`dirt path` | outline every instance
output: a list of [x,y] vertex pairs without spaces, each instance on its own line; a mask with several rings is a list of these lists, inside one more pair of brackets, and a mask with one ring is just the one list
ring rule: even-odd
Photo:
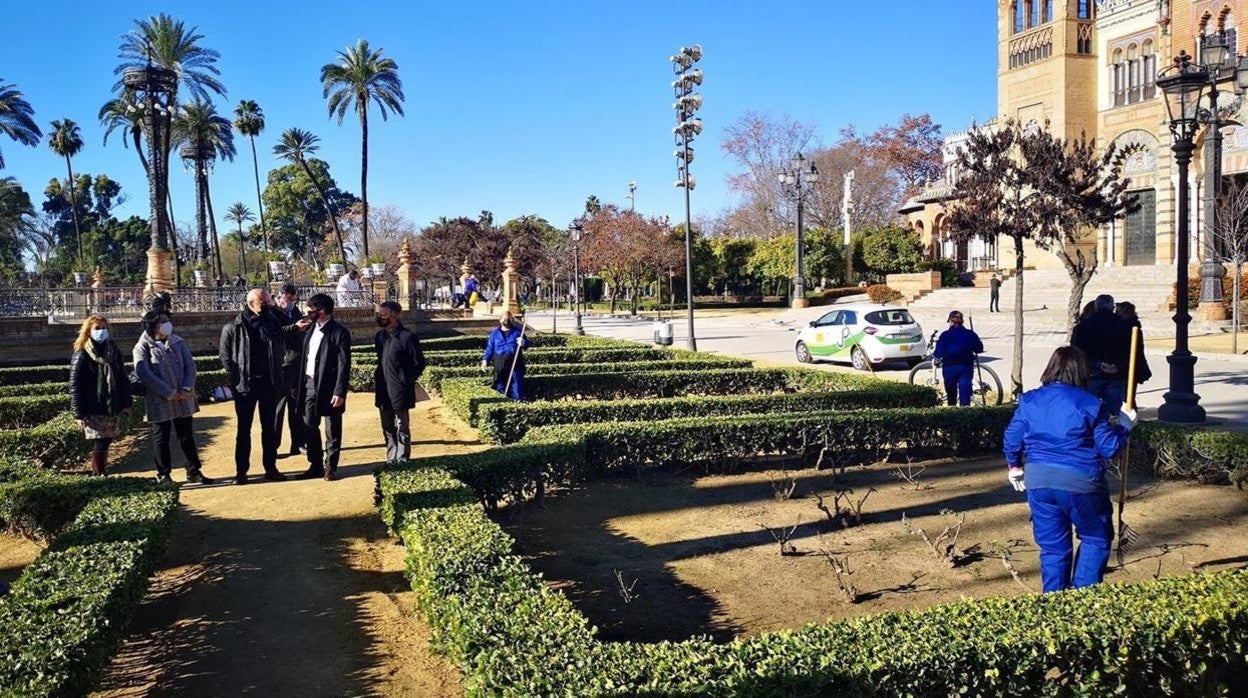
[[[254,432],[252,482],[243,487],[227,484],[182,489],[183,512],[163,565],[129,628],[127,639],[95,692],[100,696],[178,695],[183,696],[284,695],[314,696],[459,695],[458,676],[453,667],[429,651],[429,630],[414,614],[414,598],[403,572],[403,551],[387,534],[372,503],[374,465],[385,457],[372,396],[356,394],[349,398],[339,482],[316,480],[269,483],[260,480],[258,429]],[[211,478],[232,478],[234,421],[232,405],[207,405],[196,418],[197,437],[206,472]],[[440,402],[424,401],[412,414],[414,457],[476,448],[472,432],[443,416]],[[143,449],[118,472],[152,474],[149,454]],[[280,459],[278,468],[291,476],[307,467],[306,457]],[[175,480],[185,477],[175,455]]]

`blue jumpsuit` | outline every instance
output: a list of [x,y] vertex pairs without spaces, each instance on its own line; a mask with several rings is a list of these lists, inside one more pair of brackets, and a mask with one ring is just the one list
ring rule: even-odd
[[[1105,476],[1106,461],[1120,452],[1127,442],[1128,429],[1111,423],[1099,399],[1082,388],[1060,383],[1051,383],[1021,395],[1018,406],[1004,434],[1004,455],[1008,467],[1025,467],[1025,485],[1032,516],[1033,534],[1039,548],[1043,592],[1090,586],[1101,581],[1114,534],[1111,503]],[[1078,554],[1073,554],[1071,531],[1072,524],[1080,542]]]
[[972,390],[972,380],[975,368],[975,355],[984,351],[983,344],[977,334],[961,325],[953,325],[939,336],[932,356],[942,361],[942,373],[944,380],[948,405],[970,405]]
[[[495,328],[489,336],[482,360],[493,366],[493,386],[495,390],[508,396],[517,401],[522,399],[522,383],[524,372],[524,363],[523,354],[515,361],[514,376],[512,370],[514,355],[517,350],[517,341],[522,337],[522,329],[514,326],[505,331],[500,327]],[[522,348],[528,348],[531,343],[528,337],[524,335]],[[509,374],[511,378],[510,390],[508,392],[507,383]]]

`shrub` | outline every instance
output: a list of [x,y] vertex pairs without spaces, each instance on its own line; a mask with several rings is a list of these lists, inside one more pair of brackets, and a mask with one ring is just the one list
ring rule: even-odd
[[943,288],[954,288],[960,286],[959,274],[956,262],[951,259],[942,258],[933,260],[924,260],[917,265],[916,271],[938,271],[941,275],[941,283]]
[[30,384],[0,385],[0,397],[14,397],[65,394],[68,390],[67,378],[65,381],[58,381]]
[[62,412],[47,422],[33,427],[16,429],[0,429],[0,453],[41,463],[45,467],[81,463],[90,449],[91,444],[83,436],[82,432],[68,412]]
[[[663,350],[636,344],[630,347],[610,348],[565,348],[561,347],[543,348],[533,348],[526,351],[529,362],[534,365],[539,362],[553,364],[590,363],[612,363],[663,358],[666,354]],[[482,355],[480,351],[455,350],[451,351],[425,351],[424,355],[429,367],[473,366],[479,364]]]
[[[622,373],[635,371],[716,369],[743,369],[752,367],[752,362],[745,359],[728,358],[711,355],[682,355],[673,353],[670,359],[660,356],[658,360],[630,361],[610,363],[547,364],[530,361],[526,367],[525,374],[526,382],[530,377],[543,376],[567,376],[587,374]],[[433,391],[438,391],[443,380],[450,378],[463,378],[481,375],[478,366],[457,367],[428,367],[420,378],[421,384]]]
[[902,299],[902,294],[889,286],[882,284],[875,284],[867,287],[866,292],[871,302],[879,304],[883,304],[892,302]]
[[538,375],[525,377],[525,390],[531,400],[651,398],[670,397],[688,395],[716,395],[781,392],[789,382],[785,369],[729,369],[707,368],[700,370],[678,370],[572,375]]
[[70,399],[63,385],[60,394],[17,397],[0,397],[0,428],[12,429],[32,427],[50,420],[70,408]]
[[1231,481],[1242,489],[1248,481],[1248,435],[1232,432],[1163,424],[1156,422],[1142,422],[1132,434],[1132,462],[1134,466],[1146,468],[1159,477],[1170,479],[1183,479],[1196,478],[1206,481]]

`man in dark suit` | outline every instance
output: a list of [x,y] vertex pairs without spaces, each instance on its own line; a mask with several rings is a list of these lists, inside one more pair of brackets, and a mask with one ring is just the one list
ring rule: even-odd
[[[341,448],[342,430],[342,416],[345,411],[351,368],[351,336],[349,331],[333,319],[334,300],[326,294],[316,294],[309,299],[307,319],[313,323],[306,332],[299,364],[304,375],[295,402],[302,407],[309,469],[297,477],[304,479],[322,477],[328,481],[336,480]],[[326,441],[322,450],[321,424],[326,428]]]
[[[284,421],[288,424],[291,437],[289,455],[293,456],[301,453],[304,446],[301,410],[293,401],[293,395],[297,394],[303,374],[300,359],[305,338],[303,334],[287,333],[284,336],[284,351],[281,368],[282,374],[282,385],[275,412],[275,446],[280,445]],[[288,282],[283,288],[272,311],[283,327],[298,326],[305,316],[298,306],[298,288]]]
[[375,404],[378,408],[387,452],[387,460],[391,462],[407,461],[410,457],[410,410],[415,406],[415,384],[425,367],[425,361],[418,338],[400,322],[401,306],[395,301],[386,301],[379,306],[376,317],[380,331],[374,336],[378,360],[374,374]]

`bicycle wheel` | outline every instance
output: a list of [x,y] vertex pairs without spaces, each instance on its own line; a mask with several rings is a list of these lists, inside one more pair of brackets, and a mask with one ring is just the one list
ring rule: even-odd
[[982,364],[977,364],[974,391],[975,399],[979,401],[981,405],[1001,405],[1003,401],[1003,392],[1002,385],[998,376],[993,369]]
[[947,404],[946,394],[943,379],[933,361],[929,360],[924,360],[914,366],[910,371],[908,380],[911,385],[929,387],[936,391],[939,405]]

